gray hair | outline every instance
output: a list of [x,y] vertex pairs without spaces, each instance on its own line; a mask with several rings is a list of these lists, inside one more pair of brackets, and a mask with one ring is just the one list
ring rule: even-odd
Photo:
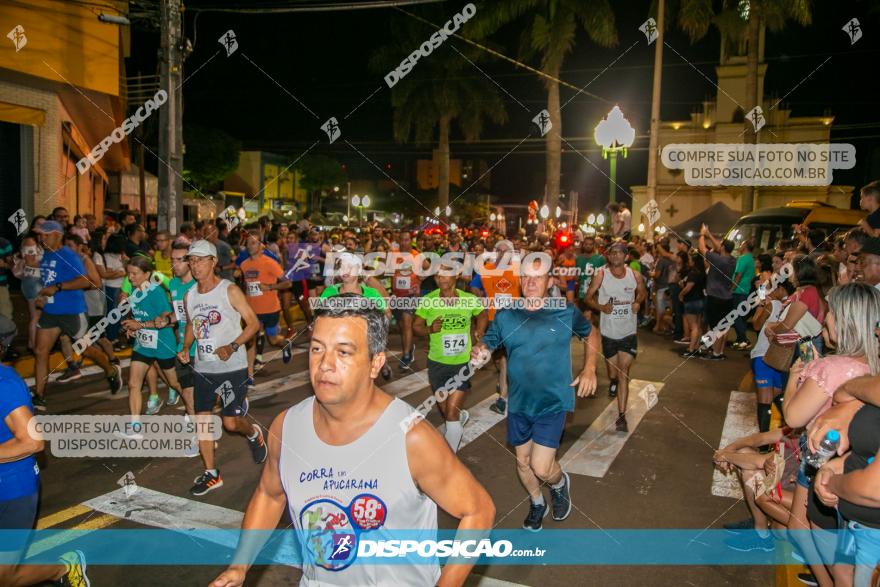
[[356,317],[363,318],[367,324],[368,352],[371,359],[377,354],[386,350],[389,322],[384,312],[375,301],[353,293],[344,293],[320,300],[321,304],[317,308],[315,313],[317,317],[339,318]]
[[873,330],[880,320],[880,292],[872,286],[862,282],[854,282],[835,287],[830,290],[827,298],[831,312],[834,314],[836,346],[838,355],[855,357],[864,356],[869,364],[871,374],[877,375],[880,370],[880,359],[878,359],[878,342]]

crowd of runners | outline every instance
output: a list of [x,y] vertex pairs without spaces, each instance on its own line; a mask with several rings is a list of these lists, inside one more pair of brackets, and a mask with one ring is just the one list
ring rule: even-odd
[[[35,386],[30,391],[11,368],[0,367],[0,398],[0,528],[33,528],[40,477],[32,456],[44,447],[26,433],[33,410],[50,413],[53,386],[83,377],[83,358],[103,370],[112,395],[127,386],[134,438],[142,415],[157,415],[182,401],[188,418],[211,415],[218,407],[224,430],[243,436],[262,472],[244,518],[244,529],[276,528],[286,507],[297,530],[328,529],[315,521],[334,515],[334,528],[437,529],[437,505],[460,520],[459,530],[491,529],[495,512],[490,496],[456,455],[470,419],[463,402],[475,371],[492,363],[498,379],[492,410],[506,416],[507,440],[516,453],[516,472],[531,503],[522,528],[540,532],[547,514],[561,522],[571,513],[571,480],[556,456],[575,398],[595,396],[600,356],[609,381],[606,393],[618,403],[615,433],[628,434],[629,377],[638,353],[639,327],[680,343],[681,360],[722,361],[732,352],[749,352],[757,393],[757,433],[718,450],[714,461],[723,472],[739,475],[751,518],[730,528],[732,549],[774,549],[773,529],[840,529],[831,540],[810,532],[791,539],[798,553],[814,564],[802,580],[822,585],[867,585],[880,553],[880,541],[862,529],[880,526],[880,465],[871,465],[880,445],[880,363],[876,331],[880,326],[880,239],[867,234],[880,226],[880,213],[870,215],[866,227],[840,234],[796,228],[795,239],[780,241],[775,250],[755,251],[753,243],[721,240],[705,227],[692,240],[676,234],[650,242],[615,228],[616,236],[557,226],[507,235],[486,227],[415,231],[370,224],[348,227],[274,223],[268,218],[232,227],[226,219],[183,225],[179,234],[147,233],[131,213],[97,227],[92,217],[70,219],[66,210],[57,208],[49,218],[36,218],[9,263],[29,301],[32,317],[29,345],[35,357]],[[350,565],[333,533],[323,532],[309,549],[318,559],[304,566],[305,581],[347,584],[460,585],[471,567],[460,565]],[[248,417],[248,395],[262,366],[272,360],[291,361],[298,342],[305,343],[313,396],[278,415],[267,432]],[[444,424],[441,434],[408,404],[381,391],[382,382],[410,371],[418,348],[426,351],[428,379]],[[0,577],[22,585],[53,579],[86,586],[84,553],[72,552],[57,567],[3,567]],[[203,467],[189,492],[198,497],[223,486],[214,440],[197,438],[187,456],[201,456]],[[213,583],[219,587],[242,585],[249,566],[234,564]],[[830,430],[839,456],[807,466]],[[49,378],[56,343],[65,363],[60,377]],[[383,482],[366,492],[354,471],[360,469]],[[130,346],[128,377],[124,379],[117,353]],[[239,551],[257,553],[261,540],[247,535]],[[872,184],[861,193],[879,208],[880,189]],[[572,337],[583,344],[583,362],[574,366]],[[388,344],[389,330],[399,332],[400,346]],[[331,473],[313,471],[309,462],[321,462]]]

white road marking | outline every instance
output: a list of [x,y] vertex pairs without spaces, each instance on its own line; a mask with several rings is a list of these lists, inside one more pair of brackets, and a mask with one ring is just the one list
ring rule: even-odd
[[[479,403],[469,408],[466,408],[469,414],[469,420],[465,426],[461,442],[459,446],[459,451],[472,442],[499,422],[505,419],[505,415],[497,414],[488,408],[497,400],[494,393]],[[445,435],[445,424],[442,424],[437,428],[441,435]]]
[[[96,365],[92,365],[81,369],[80,370],[81,374],[85,377],[96,374],[103,373],[103,369]],[[59,369],[49,375],[49,382],[55,382],[65,371]],[[123,368],[130,366],[130,358],[125,358],[120,360],[120,366]],[[24,382],[30,387],[35,386],[35,377],[27,377]]]
[[[603,478],[629,438],[633,433],[645,414],[656,404],[657,396],[664,387],[664,383],[632,379],[630,385],[628,404],[626,413],[629,433],[616,432],[614,425],[618,416],[617,399],[613,399],[598,417],[593,421],[589,427],[574,443],[560,460],[560,464],[566,472]],[[653,385],[654,391],[652,395],[649,385]]]
[[398,398],[402,399],[424,388],[429,386],[429,382],[426,368],[380,386],[385,392]]
[[481,575],[471,574],[465,584],[466,587],[529,587],[525,585],[483,576]]
[[[754,393],[734,391],[731,393],[722,432],[719,448],[726,446],[738,438],[758,432],[756,413],[756,397]],[[712,495],[739,499],[743,497],[737,474],[725,475],[716,469],[713,472],[713,480],[711,490]]]

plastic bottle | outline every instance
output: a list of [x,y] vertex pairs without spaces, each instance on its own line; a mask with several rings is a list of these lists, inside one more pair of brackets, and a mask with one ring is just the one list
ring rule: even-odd
[[829,430],[826,435],[817,448],[817,450],[809,455],[806,460],[809,465],[817,470],[823,466],[826,462],[836,454],[840,444],[840,433],[836,430]]

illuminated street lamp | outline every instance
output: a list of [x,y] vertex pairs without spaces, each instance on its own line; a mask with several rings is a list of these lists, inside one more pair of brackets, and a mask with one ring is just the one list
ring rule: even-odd
[[370,198],[367,194],[362,199],[362,207],[366,208],[370,206]]
[[491,213],[489,217],[490,221],[495,222],[497,218],[496,214],[494,212],[492,213]]
[[561,207],[557,206],[556,205],[555,212],[555,216],[557,219],[560,218],[560,217],[562,213]]
[[601,226],[604,225],[604,221],[605,221],[604,215],[600,213],[597,217],[596,220],[597,224]]
[[539,213],[542,219],[546,220],[549,216],[550,213],[549,208],[547,205],[543,205],[540,210]]
[[610,186],[609,190],[610,202],[614,202],[616,198],[616,160],[618,152],[622,152],[624,159],[627,155],[627,150],[633,143],[635,136],[635,131],[618,106],[615,106],[608,114],[606,118],[600,121],[593,132],[596,143],[602,147],[603,158],[610,158]]
[[359,207],[361,203],[360,197],[356,194],[352,197],[351,202],[354,207]]
[[446,206],[445,210],[445,214],[447,217],[451,216],[452,212],[452,210],[450,206]]
[[594,224],[596,221],[596,215],[592,213],[588,215],[587,222],[590,225]]

